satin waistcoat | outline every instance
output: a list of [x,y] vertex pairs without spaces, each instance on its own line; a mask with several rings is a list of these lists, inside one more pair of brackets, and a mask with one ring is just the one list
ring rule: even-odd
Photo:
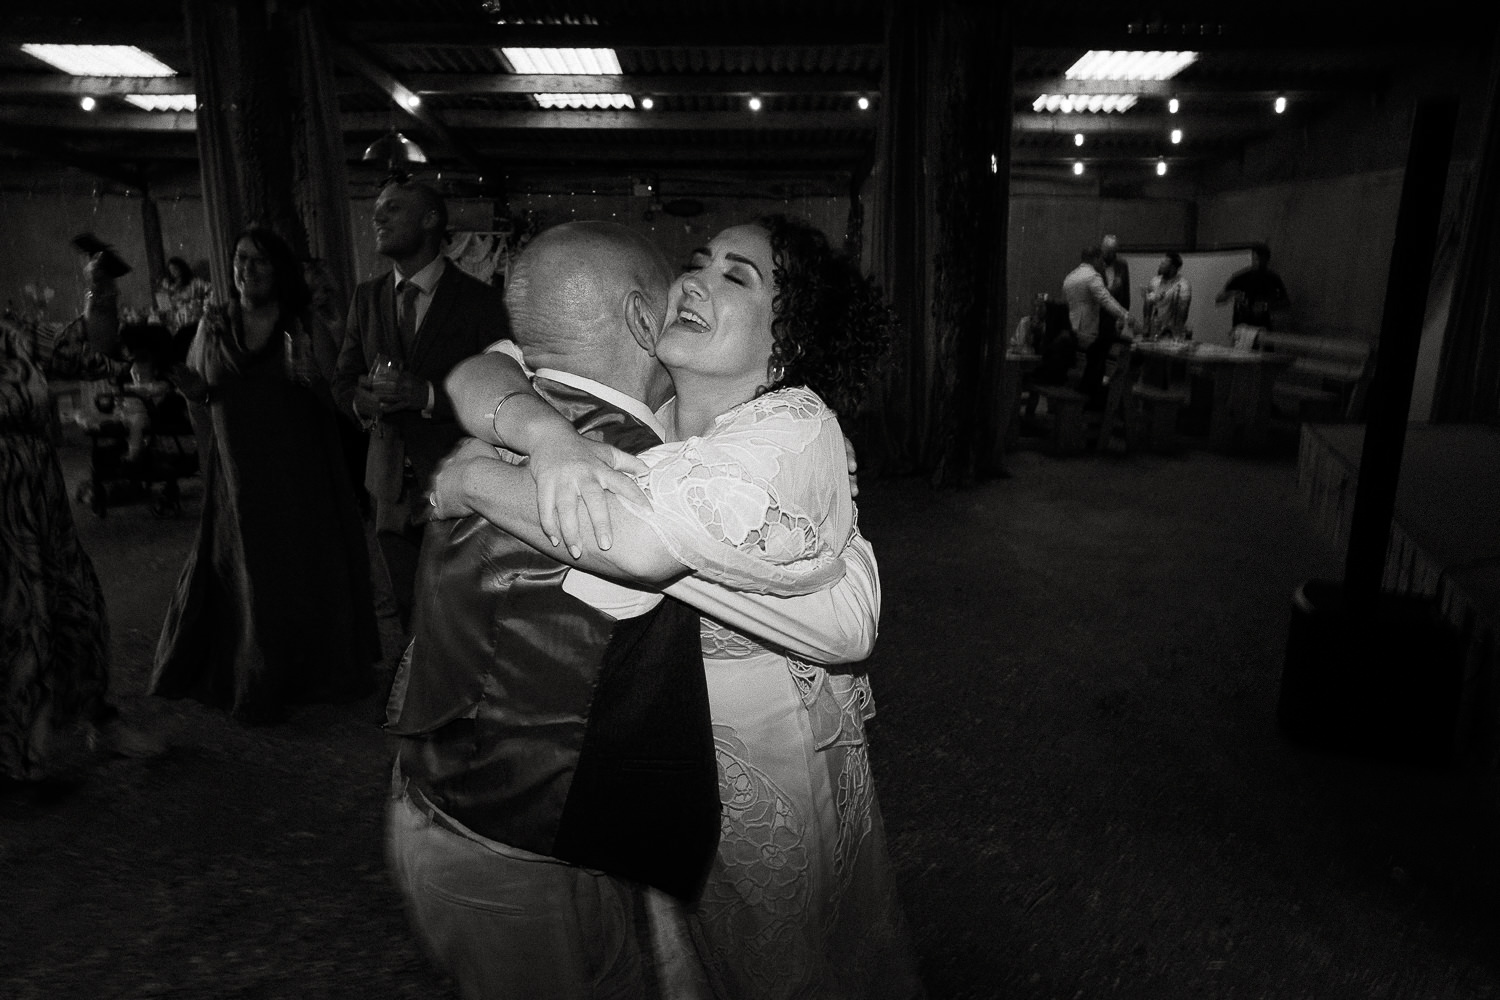
[[[658,886],[685,899],[696,895],[718,844],[719,798],[697,612],[669,597],[641,617],[617,621],[561,590],[567,568],[475,515],[427,526],[416,578],[412,647],[385,728],[399,736],[401,770],[439,808],[482,836],[553,858]],[[536,386],[582,433],[633,453],[658,442],[655,434],[626,413],[574,388],[539,379]]]

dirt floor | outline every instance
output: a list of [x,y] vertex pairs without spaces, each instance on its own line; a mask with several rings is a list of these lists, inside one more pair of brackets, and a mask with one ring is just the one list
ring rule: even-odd
[[[1301,750],[1278,737],[1273,715],[1294,587],[1304,579],[1338,574],[1342,558],[1313,533],[1296,495],[1293,459],[1231,459],[1205,454],[1054,459],[1026,450],[1013,456],[1010,477],[962,492],[934,492],[918,481],[862,482],[861,522],[881,561],[885,600],[880,642],[870,663],[879,711],[871,732],[877,783],[926,980],[933,998],[1269,998],[1273,1000],[1457,1000],[1500,996],[1500,782],[1469,769],[1427,770]],[[78,519],[105,584],[113,633],[115,690],[126,714],[163,734],[171,749],[156,760],[101,760],[80,790],[50,805],[0,806],[0,998],[453,997],[414,944],[382,857],[383,795],[390,755],[373,703],[301,710],[280,726],[248,729],[192,702],[164,702],[141,695],[164,607],[195,528],[197,481],[188,482],[182,519],[157,519],[141,503]],[[81,474],[81,451],[65,449],[70,484]]]

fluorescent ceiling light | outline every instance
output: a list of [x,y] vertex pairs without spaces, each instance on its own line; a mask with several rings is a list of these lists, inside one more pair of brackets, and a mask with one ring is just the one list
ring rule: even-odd
[[124,95],[124,100],[133,105],[146,111],[191,112],[196,110],[196,95]]
[[1037,112],[1066,113],[1114,113],[1126,111],[1138,101],[1136,95],[1071,95],[1041,94],[1033,101],[1033,110]]
[[1168,80],[1196,61],[1198,54],[1192,51],[1090,50],[1066,71],[1065,78],[1080,80]]
[[[500,52],[516,74],[594,75],[619,75],[623,73],[615,51],[607,48],[502,48]],[[542,108],[597,109],[635,108],[633,97],[625,94],[539,94],[532,94]]]
[[501,52],[516,74],[561,74],[616,75],[622,72],[615,50],[605,48],[501,48]]
[[175,70],[161,62],[149,53],[134,46],[122,45],[75,45],[26,43],[21,46],[22,50],[71,75],[86,76],[160,77],[177,75]]
[[557,108],[578,109],[605,109],[634,108],[635,104],[631,95],[621,94],[534,94],[533,96],[542,108],[553,109]]

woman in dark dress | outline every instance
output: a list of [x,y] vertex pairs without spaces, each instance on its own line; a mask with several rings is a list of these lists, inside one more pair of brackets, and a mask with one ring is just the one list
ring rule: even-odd
[[332,331],[321,329],[312,316],[302,268],[284,242],[269,230],[251,227],[234,241],[232,302],[205,311],[179,382],[187,396],[206,408],[205,495],[198,537],[183,569],[158,644],[150,690],[159,696],[195,698],[247,722],[276,721],[290,703],[353,700],[371,691],[379,652],[366,544],[343,459],[328,384],[337,350]]

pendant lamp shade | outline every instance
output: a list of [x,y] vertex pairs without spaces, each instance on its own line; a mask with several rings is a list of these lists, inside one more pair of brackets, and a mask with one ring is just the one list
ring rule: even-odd
[[427,162],[427,157],[421,147],[393,129],[370,144],[364,152],[362,159],[368,162],[384,162],[391,166],[403,164],[419,164]]

